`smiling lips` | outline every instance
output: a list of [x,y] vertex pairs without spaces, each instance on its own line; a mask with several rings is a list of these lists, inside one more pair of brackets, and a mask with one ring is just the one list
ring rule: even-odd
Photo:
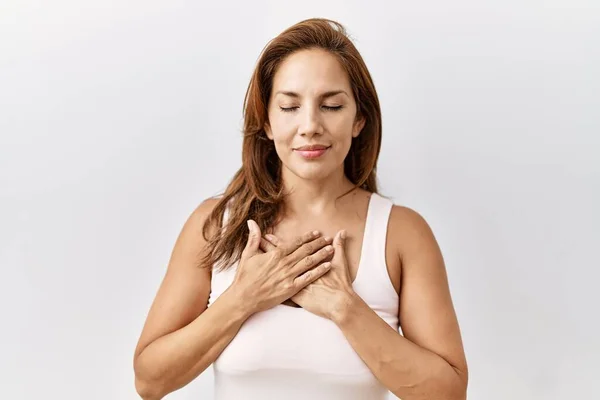
[[303,157],[307,159],[312,159],[317,158],[321,156],[328,150],[330,146],[320,145],[306,145],[293,149],[296,151]]

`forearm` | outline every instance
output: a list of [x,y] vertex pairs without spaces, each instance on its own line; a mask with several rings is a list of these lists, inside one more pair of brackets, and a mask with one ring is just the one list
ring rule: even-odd
[[384,321],[357,295],[353,294],[345,298],[343,305],[332,319],[339,327],[353,348],[378,379],[393,393],[404,400],[462,400],[466,398],[466,378],[440,356],[406,339]]
[[160,399],[166,395],[188,384],[214,362],[238,332],[244,321],[251,315],[251,311],[243,308],[238,296],[226,290],[218,299],[192,322],[186,326],[154,341],[143,350],[137,358],[135,364],[136,386],[143,398],[149,400]]

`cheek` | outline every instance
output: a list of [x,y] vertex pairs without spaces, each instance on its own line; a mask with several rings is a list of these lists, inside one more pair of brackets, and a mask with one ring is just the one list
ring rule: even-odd
[[276,152],[280,159],[285,159],[289,158],[292,153],[292,143],[289,135],[283,135],[280,133],[276,133],[274,136],[273,142]]
[[294,136],[294,130],[279,121],[274,121],[272,126],[271,135],[271,139],[274,143],[276,147],[280,147],[283,149],[284,146],[289,146],[292,144]]
[[352,128],[352,123],[345,120],[330,130],[333,132],[334,141],[342,148],[349,148],[351,144],[353,138],[352,133],[353,133]]
[[282,150],[287,146],[289,147],[291,143],[291,135],[287,135],[282,133],[280,131],[272,136],[274,136],[274,137],[273,141],[276,147]]
[[352,139],[350,135],[349,137],[345,137],[338,142],[338,145],[336,150],[336,154],[337,154],[339,159],[344,160],[348,154],[352,143]]

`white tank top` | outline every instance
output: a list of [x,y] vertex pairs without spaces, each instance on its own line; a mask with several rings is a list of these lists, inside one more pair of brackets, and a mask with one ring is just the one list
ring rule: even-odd
[[[313,314],[303,309],[278,304],[271,309],[254,314],[245,321],[238,333],[213,364],[215,383],[215,400],[268,400],[272,399],[299,400],[375,400],[386,399],[389,392],[376,378],[354,350],[338,327],[331,321]],[[398,315],[399,297],[390,280],[385,261],[385,250],[388,221],[393,202],[373,192],[369,201],[359,267],[353,286],[356,293],[391,327],[398,331]],[[232,283],[238,263],[219,273],[213,271],[209,307]]]

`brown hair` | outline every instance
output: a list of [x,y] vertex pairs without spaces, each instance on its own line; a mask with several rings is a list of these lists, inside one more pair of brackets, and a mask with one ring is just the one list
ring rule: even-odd
[[[360,54],[350,39],[345,29],[340,23],[326,19],[315,18],[302,21],[292,26],[270,41],[261,54],[246,92],[243,111],[244,115],[242,167],[237,171],[203,226],[203,235],[208,242],[200,266],[225,269],[238,260],[246,244],[248,236],[247,219],[254,219],[263,233],[270,232],[275,224],[285,195],[280,180],[280,162],[272,141],[267,138],[264,127],[268,119],[268,107],[274,76],[278,67],[285,58],[295,52],[308,49],[323,49],[336,56],[348,74],[357,108],[356,118],[365,117],[365,124],[360,134],[354,138],[344,164],[345,175],[354,185],[377,194],[376,167],[381,145],[381,113],[378,97],[370,74]],[[227,224],[223,226],[223,214],[228,207]],[[210,237],[211,229],[215,233]]]

